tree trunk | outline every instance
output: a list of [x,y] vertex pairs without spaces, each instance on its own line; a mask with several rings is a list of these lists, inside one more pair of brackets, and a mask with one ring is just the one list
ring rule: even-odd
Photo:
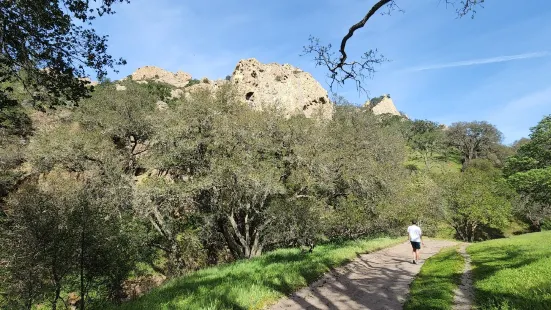
[[251,251],[251,257],[253,257],[260,256],[262,253],[262,249],[263,247],[260,241],[260,235],[258,231],[259,230],[257,230],[254,235],[254,240],[253,245]]
[[79,307],[80,305],[80,310],[85,310],[85,288],[84,277],[85,245],[85,240],[86,220],[85,216],[87,212],[86,211],[86,205],[83,206],[81,224],[82,225],[81,229],[80,244],[80,260],[79,264],[80,274],[80,295],[81,297]]
[[237,259],[245,258],[244,252],[243,250],[238,244],[228,226],[228,224],[224,221],[220,221],[219,224],[220,230],[222,233],[226,242],[226,244],[230,250],[231,253],[234,258]]
[[55,295],[54,299],[52,303],[52,310],[56,310],[57,308],[57,301],[58,301],[60,297],[60,293],[61,291],[60,287],[56,284]]
[[539,220],[531,220],[530,230],[533,232],[541,232],[541,224]]

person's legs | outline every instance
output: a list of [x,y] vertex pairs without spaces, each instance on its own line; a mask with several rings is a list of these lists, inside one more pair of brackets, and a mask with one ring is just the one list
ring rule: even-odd
[[412,248],[413,263],[415,264],[419,259],[420,255],[420,242],[411,242]]

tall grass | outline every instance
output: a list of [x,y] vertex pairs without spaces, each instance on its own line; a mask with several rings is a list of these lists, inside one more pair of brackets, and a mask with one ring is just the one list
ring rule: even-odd
[[303,253],[297,249],[283,249],[274,251],[257,258],[202,270],[171,281],[136,300],[125,303],[117,307],[113,306],[107,308],[116,309],[168,309],[261,309],[267,305],[315,281],[332,268],[343,264],[355,258],[358,254],[375,251],[401,242],[402,238],[397,239],[387,238],[379,238],[368,240],[360,240],[317,246],[312,253]]

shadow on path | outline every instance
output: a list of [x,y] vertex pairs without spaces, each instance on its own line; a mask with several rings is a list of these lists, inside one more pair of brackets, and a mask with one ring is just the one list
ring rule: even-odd
[[[275,310],[288,309],[288,310],[303,309],[402,309],[402,305],[406,300],[409,289],[409,285],[420,269],[422,264],[414,264],[410,261],[411,248],[408,242],[373,253],[361,255],[355,260],[344,266],[336,269],[311,285],[280,301],[269,309]],[[444,247],[454,245],[454,242],[437,240],[426,240],[426,246],[422,251],[422,259],[426,259],[437,253]]]

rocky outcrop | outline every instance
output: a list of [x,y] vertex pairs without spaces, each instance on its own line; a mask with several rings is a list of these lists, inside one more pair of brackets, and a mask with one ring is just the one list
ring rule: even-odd
[[372,99],[367,101],[364,106],[370,109],[375,115],[388,114],[402,116],[402,115],[396,108],[389,94],[385,94],[385,95],[378,97]]
[[159,82],[167,83],[176,87],[185,87],[192,78],[190,74],[180,71],[173,73],[158,67],[154,66],[146,66],[140,68],[131,75],[132,80],[137,81],[144,81],[151,80]]
[[264,107],[275,107],[287,115],[302,113],[308,117],[313,117],[318,113],[323,118],[327,119],[332,117],[333,109],[333,104],[329,99],[327,92],[310,74],[288,64],[281,65],[276,63],[264,64],[253,58],[239,61],[235,69],[231,78],[231,83],[236,85],[240,96],[254,109],[261,109]]

